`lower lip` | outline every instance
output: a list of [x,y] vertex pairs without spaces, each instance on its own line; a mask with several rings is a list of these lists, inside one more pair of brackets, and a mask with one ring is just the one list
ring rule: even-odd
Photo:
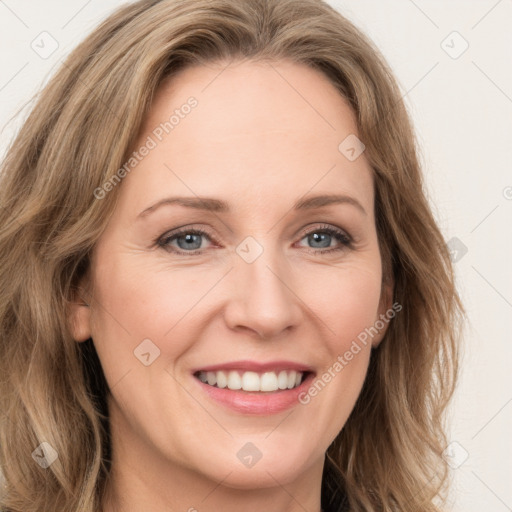
[[243,414],[264,415],[276,414],[292,407],[299,403],[298,396],[309,388],[314,377],[314,373],[310,373],[300,385],[292,389],[280,390],[273,392],[248,392],[240,390],[231,390],[227,388],[220,388],[206,384],[193,376],[193,378],[211,399],[232,410]]

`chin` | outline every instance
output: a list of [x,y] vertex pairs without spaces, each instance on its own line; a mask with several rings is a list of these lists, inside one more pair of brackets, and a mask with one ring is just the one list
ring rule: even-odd
[[255,447],[248,444],[233,453],[233,456],[226,456],[226,452],[207,458],[211,461],[217,461],[208,468],[207,473],[208,478],[218,481],[221,480],[224,486],[236,489],[252,489],[274,487],[278,483],[284,485],[291,483],[299,477],[312,464],[313,456],[308,457],[304,452],[286,453],[278,447],[261,450],[268,453],[257,452]]

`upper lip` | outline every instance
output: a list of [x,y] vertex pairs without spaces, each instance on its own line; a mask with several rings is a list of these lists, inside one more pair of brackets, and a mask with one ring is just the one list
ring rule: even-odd
[[313,367],[304,364],[291,361],[287,361],[283,360],[277,361],[262,362],[246,360],[240,360],[199,367],[191,371],[194,373],[201,371],[205,372],[210,371],[232,370],[251,371],[258,373],[271,372],[278,372],[284,370],[293,370],[301,372],[313,372]]

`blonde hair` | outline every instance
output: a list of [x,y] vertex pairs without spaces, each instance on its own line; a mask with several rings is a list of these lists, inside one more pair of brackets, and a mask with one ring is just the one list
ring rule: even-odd
[[[455,288],[449,253],[430,209],[424,189],[414,133],[396,81],[377,47],[343,16],[321,0],[142,0],[117,9],[69,55],[64,64],[38,96],[35,106],[8,151],[0,173],[0,408],[2,415],[0,433],[0,461],[5,480],[0,507],[8,511],[39,512],[48,510],[99,511],[110,468],[110,443],[106,400],[107,386],[91,340],[78,344],[71,336],[66,312],[78,281],[89,269],[89,256],[112,213],[121,183],[102,200],[95,199],[94,191],[114,176],[129,156],[159,83],[187,66],[236,58],[275,61],[283,58],[311,66],[326,75],[356,112],[359,138],[366,144],[365,155],[374,171],[376,221],[385,277],[394,281],[394,299],[404,308],[391,322],[383,342],[372,353],[367,377],[353,412],[327,452],[322,485],[322,507],[342,511],[346,499],[352,512],[407,511],[437,512],[447,489],[448,467],[442,455],[446,443],[444,412],[455,389],[459,362],[457,332],[463,309]],[[45,470],[35,463],[30,453],[45,441],[58,452],[58,459]]]

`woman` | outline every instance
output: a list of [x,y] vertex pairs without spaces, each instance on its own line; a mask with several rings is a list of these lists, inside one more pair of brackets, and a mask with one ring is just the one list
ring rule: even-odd
[[0,176],[0,305],[2,390],[1,462],[5,485],[0,504],[5,511],[234,511],[440,511],[448,477],[443,413],[454,390],[458,366],[457,324],[462,312],[445,243],[424,196],[413,131],[394,78],[376,48],[352,24],[323,2],[312,0],[143,0],[118,9],[72,53],[48,84],[6,156]]

